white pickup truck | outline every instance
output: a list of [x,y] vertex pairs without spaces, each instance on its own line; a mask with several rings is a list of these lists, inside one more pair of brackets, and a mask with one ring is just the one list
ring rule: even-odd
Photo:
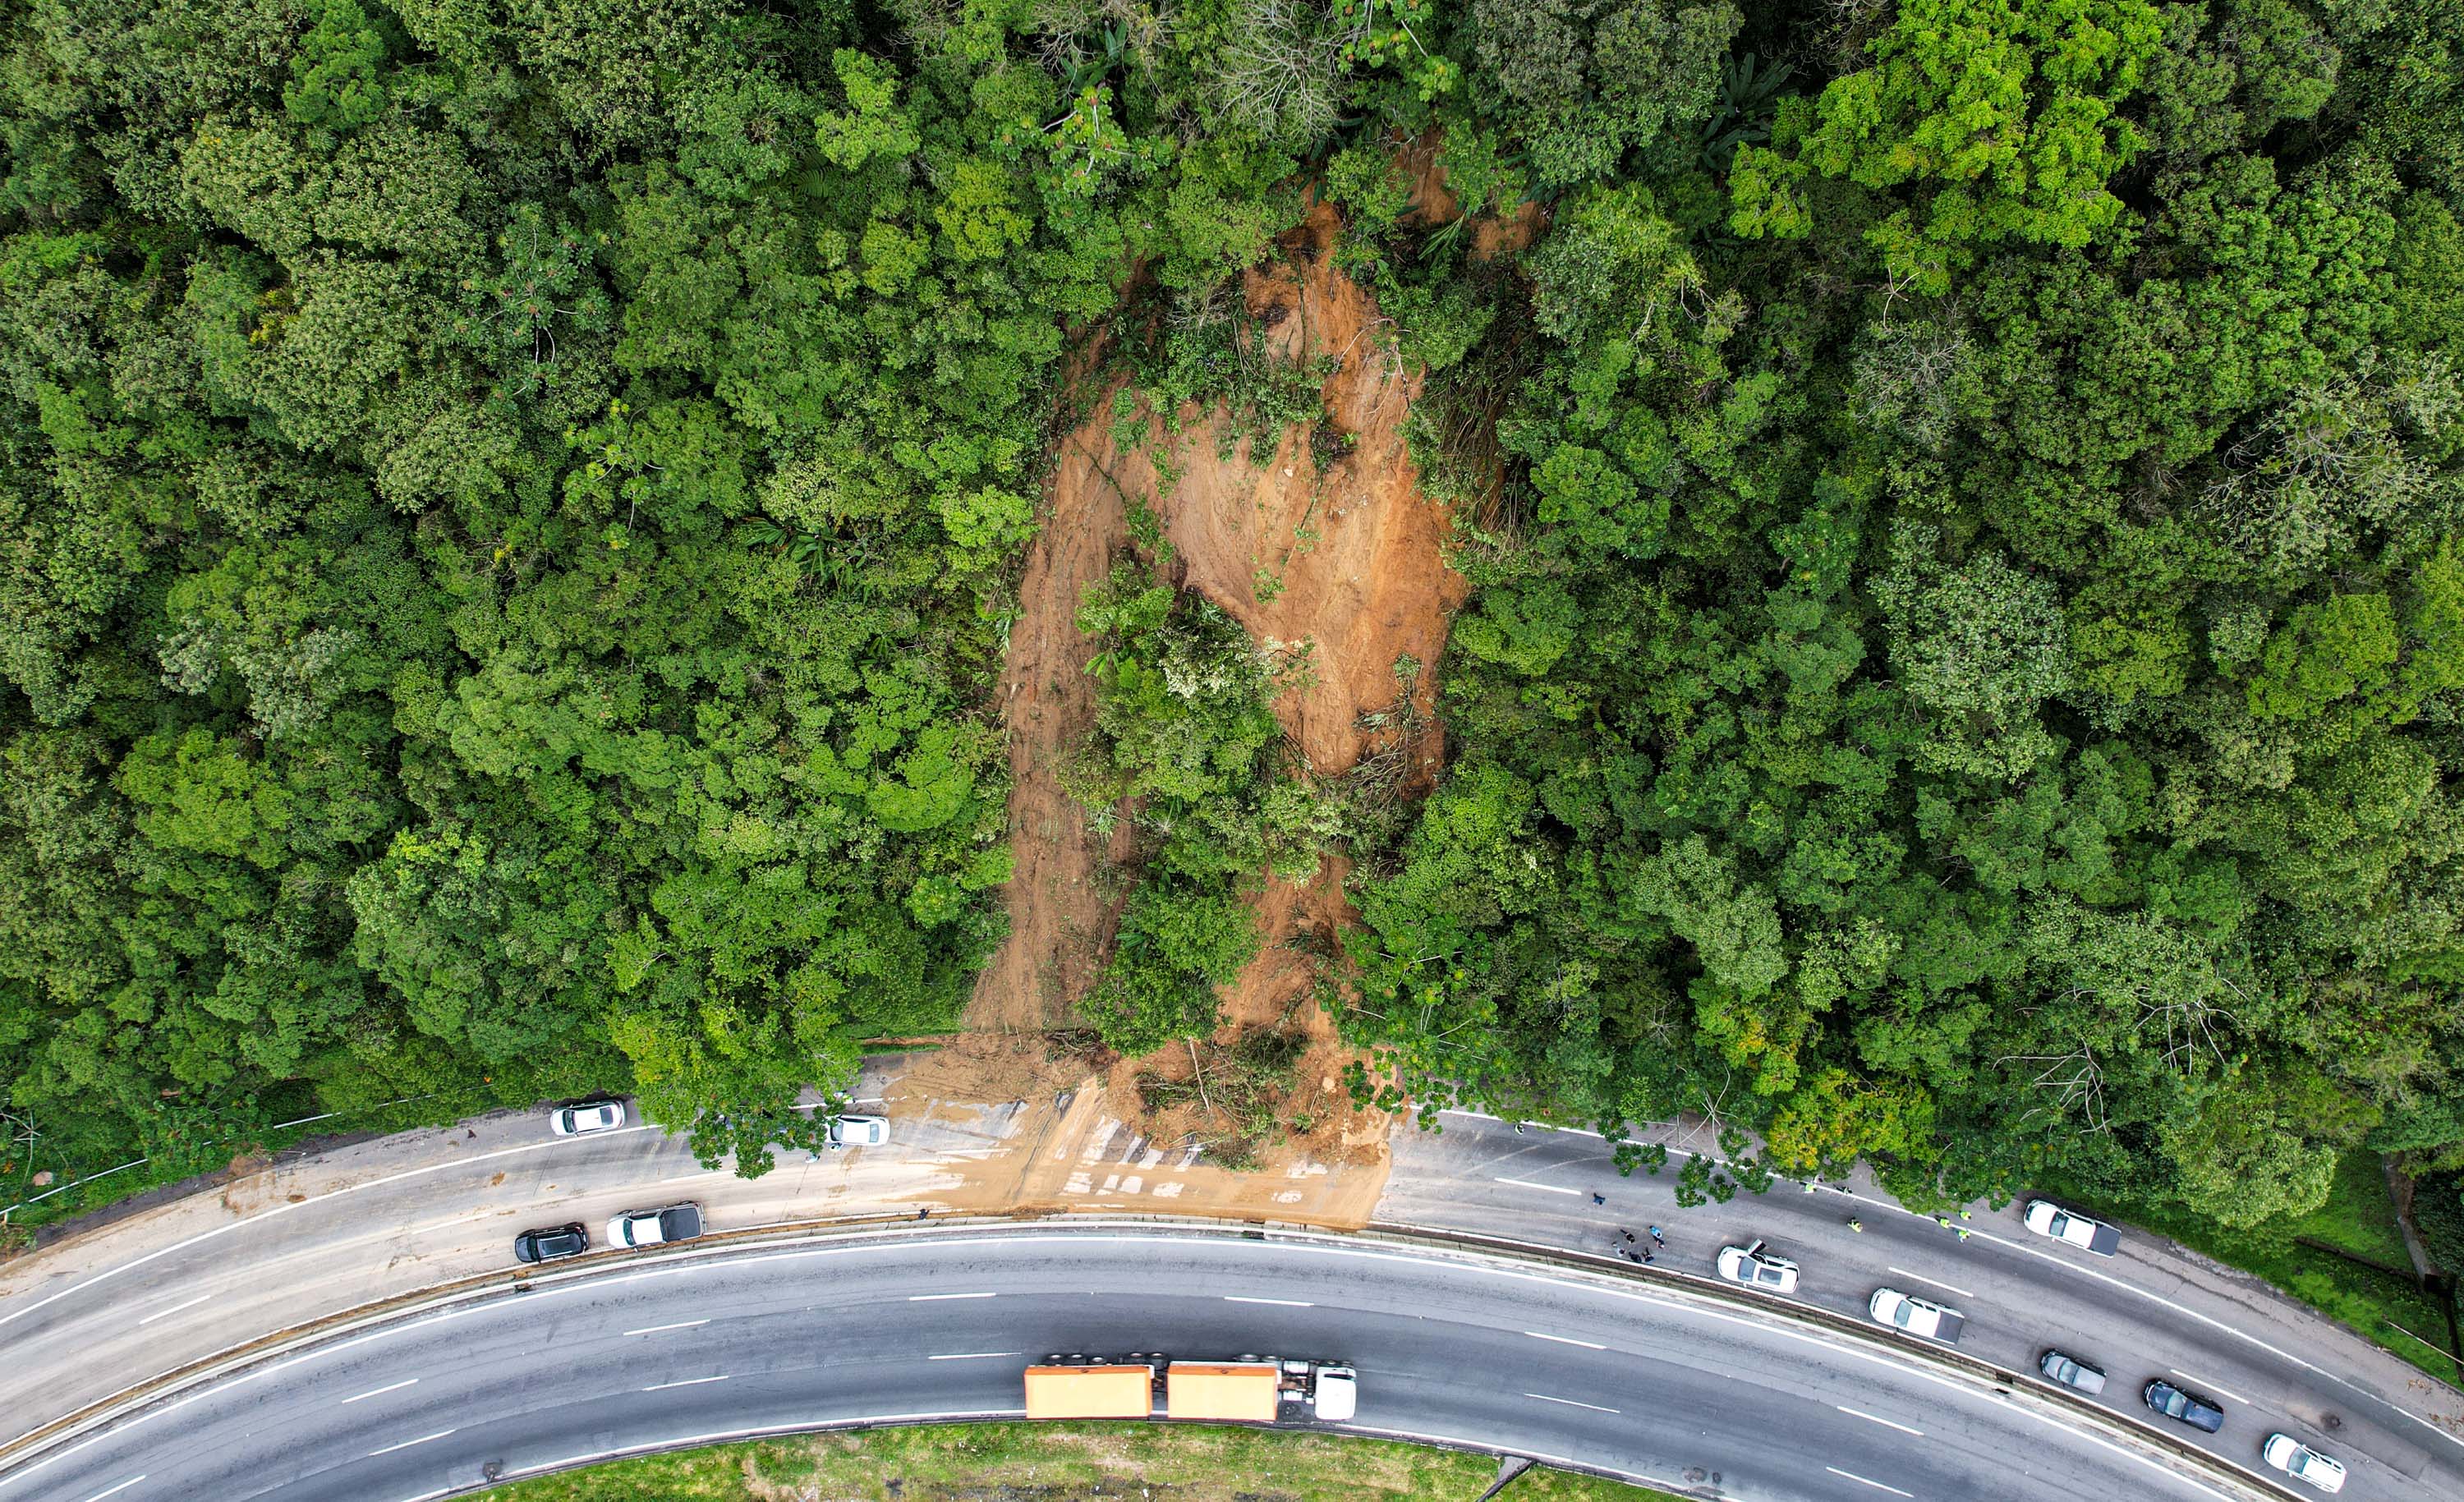
[[1919,1337],[1955,1344],[1964,1326],[1964,1314],[1887,1287],[1876,1291],[1869,1302],[1869,1316],[1876,1321]]

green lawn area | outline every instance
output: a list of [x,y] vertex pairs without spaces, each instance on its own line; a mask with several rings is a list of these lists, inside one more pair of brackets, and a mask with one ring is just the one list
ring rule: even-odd
[[2255,1273],[2281,1290],[2340,1319],[2441,1380],[2455,1382],[2456,1368],[2405,1331],[2438,1341],[2446,1339],[2446,1320],[2434,1303],[2409,1283],[2296,1240],[2305,1235],[2395,1268],[2410,1266],[2377,1153],[2358,1150],[2340,1160],[2327,1204],[2305,1216],[2275,1218],[2244,1230],[2225,1228],[2167,1207],[2087,1194],[2059,1194],[2086,1209],[2158,1231],[2230,1265]]
[[[486,1493],[496,1502],[1078,1502],[1082,1499],[1137,1498],[1149,1502],[1475,1502],[1496,1478],[1494,1459],[1408,1444],[1300,1432],[1158,1424],[1047,1426],[1008,1423],[847,1431],[726,1446],[621,1462],[513,1484]],[[1534,1467],[1502,1494],[1506,1502],[1679,1502],[1660,1491]]]

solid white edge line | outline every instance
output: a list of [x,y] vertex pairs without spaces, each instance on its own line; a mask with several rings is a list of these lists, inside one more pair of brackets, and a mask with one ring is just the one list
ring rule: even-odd
[[140,1318],[135,1322],[140,1328],[154,1321],[197,1306],[208,1301],[215,1295],[207,1294]]
[[1913,1493],[1836,1467],[1826,1466],[1825,1470],[1852,1481],[1903,1497],[1913,1497]]
[[2177,1369],[2168,1369],[2169,1374],[2205,1388],[2210,1388],[2234,1402],[2250,1405],[2249,1400],[2210,1380],[2194,1376]]
[[1542,1402],[1576,1407],[1601,1413],[1615,1415],[1621,1414],[1618,1409],[1534,1392],[1523,1392],[1524,1397]]
[[998,1359],[1006,1358],[1014,1359],[1023,1358],[1023,1352],[980,1352],[977,1353],[961,1353],[940,1354],[929,1356],[926,1360],[935,1361],[964,1360]]
[[913,1302],[991,1298],[999,1295],[995,1293],[989,1292],[972,1293],[939,1294],[923,1295],[909,1295],[907,1301]]
[[144,1480],[146,1475],[142,1473],[85,1499],[85,1502],[100,1502]]
[[341,1406],[416,1384],[421,1379],[414,1377],[351,1396],[339,1402]]
[[1581,1191],[1575,1188],[1539,1184],[1514,1178],[1499,1176],[1494,1182],[1526,1188],[1568,1195],[1578,1195]]
[[[816,1426],[808,1425],[757,1426],[677,1437],[673,1439],[573,1455],[539,1465],[505,1471],[502,1480],[525,1478],[575,1469],[618,1458],[696,1448],[762,1436],[812,1432]],[[1024,1408],[1013,1410],[956,1411],[886,1415],[861,1421],[868,1425],[906,1425],[966,1420],[1024,1418]],[[820,1426],[847,1427],[853,1425]]]
[[1963,1297],[1974,1298],[1980,1295],[1944,1281],[1894,1266],[1887,1266],[1888,1272],[1942,1289]]
[[1231,1295],[1222,1295],[1224,1301],[1277,1306],[1306,1308],[1316,1307],[1314,1303],[1308,1301],[1256,1296]]
[[[1841,1344],[1818,1332],[1682,1302],[1659,1294],[1626,1287],[1591,1287],[1589,1291],[1612,1300],[1688,1311],[1718,1322],[1753,1326],[1778,1339],[1820,1347],[1845,1359],[1886,1367],[1948,1391],[2023,1416],[2190,1486],[2218,1502],[2229,1502],[2225,1494],[2150,1456],[2117,1445],[2062,1421],[1970,1387],[1882,1350]],[[475,1312],[501,1312],[502,1305],[473,1303],[320,1347],[231,1377],[136,1413],[107,1432],[99,1433],[0,1473],[0,1490],[154,1418],[288,1368]],[[1313,1240],[1305,1232],[1277,1235],[1278,1245],[1330,1258],[1452,1267],[1491,1279],[1563,1288],[1570,1280],[1561,1273],[1531,1270],[1510,1264],[1510,1254],[1487,1251],[1469,1260]],[[1010,1242],[1088,1243],[1227,1239],[1225,1231],[1183,1228],[1160,1233],[1054,1230],[1012,1233],[951,1232],[935,1244],[947,1247],[991,1246]],[[773,1252],[682,1263],[674,1272],[705,1271],[715,1266],[740,1268],[767,1262],[847,1256],[880,1252],[881,1242],[833,1237],[825,1244],[784,1247]],[[805,1432],[812,1425],[753,1428],[621,1448],[517,1473],[526,1475],[610,1457],[767,1434]],[[647,1274],[621,1276],[593,1273],[532,1292],[526,1302],[617,1286]],[[920,1423],[943,1418],[1023,1417],[1023,1410],[991,1410],[979,1414],[922,1414],[870,1418],[866,1423]],[[1391,1435],[1495,1452],[1493,1447],[1454,1437],[1387,1429]],[[1534,1458],[1607,1473],[1629,1474],[1537,1453]],[[1590,1343],[1526,1330],[1533,1338],[1606,1349]],[[1396,1229],[1453,1234],[1442,1228],[1420,1228],[1398,1224]],[[1532,1250],[1556,1253],[1562,1249],[1529,1243]],[[1356,1425],[1356,1432],[1377,1432]]]
[[[101,1282],[164,1257],[251,1225],[313,1205],[405,1180],[469,1166],[499,1158],[552,1147],[577,1139],[552,1138],[544,1142],[533,1143],[409,1169],[349,1186],[299,1201],[283,1203],[246,1218],[222,1225],[97,1273],[77,1283],[0,1317],[0,1326],[5,1326],[52,1303],[86,1290]],[[596,1135],[610,1136],[651,1129],[646,1124]]]
[[703,1326],[711,1322],[708,1317],[623,1331],[625,1337],[635,1337]]
[[711,1383],[729,1380],[729,1374],[717,1375],[652,1384],[643,1387],[640,1391],[649,1392]]
[[458,1431],[452,1427],[366,1452],[366,1458],[372,1458],[446,1437]]
[[1603,1344],[1534,1331],[1526,1330],[1524,1334],[1534,1339],[1595,1350],[1607,1350]]
[[1886,1426],[1915,1437],[1924,1438],[1923,1431],[1847,1405],[1834,1404],[1838,1411]]

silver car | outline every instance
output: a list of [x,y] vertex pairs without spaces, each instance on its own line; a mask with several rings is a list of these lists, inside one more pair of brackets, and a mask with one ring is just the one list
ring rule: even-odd
[[638,1248],[691,1239],[702,1234],[703,1217],[698,1206],[689,1203],[662,1208],[624,1212],[611,1220],[606,1228],[608,1244],[622,1248]]
[[561,1107],[551,1112],[549,1122],[552,1133],[558,1136],[576,1136],[615,1129],[627,1124],[627,1107],[621,1099],[600,1099]]

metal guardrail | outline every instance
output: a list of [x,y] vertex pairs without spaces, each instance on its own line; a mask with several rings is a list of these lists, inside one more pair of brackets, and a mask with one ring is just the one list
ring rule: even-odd
[[[492,1298],[518,1298],[539,1285],[561,1285],[642,1267],[646,1259],[702,1259],[841,1239],[936,1239],[956,1234],[1137,1228],[1225,1237],[1340,1246],[1387,1245],[1482,1262],[1544,1266],[1690,1302],[1749,1313],[1765,1322],[1818,1329],[1829,1339],[1947,1374],[1992,1401],[2099,1437],[2246,1502],[2277,1502],[2290,1493],[2264,1475],[2044,1382],[1947,1347],[1889,1336],[1849,1316],[1674,1270],[1634,1267],[1597,1255],[1505,1238],[1398,1224],[1376,1224],[1353,1233],[1273,1221],[1238,1222],[1205,1217],[1067,1214],[916,1220],[905,1217],[788,1222],[718,1232],[667,1248],[592,1252],[549,1272],[497,1272],[431,1285],[258,1337],[150,1378],[0,1444],[0,1475],[170,1400],[241,1375],[256,1365],[387,1326]],[[1016,1410],[976,1415],[949,1414],[771,1427],[693,1438],[693,1447],[832,1428],[1015,1419]],[[1671,1485],[1552,1455],[1549,1465],[1666,1488]],[[1412,1435],[1414,1441],[1503,1455],[1518,1452],[1467,1441]],[[596,1458],[594,1462],[677,1448],[654,1444]],[[508,1471],[468,1491],[532,1473]],[[1331,1431],[1381,1432],[1346,1425]]]

